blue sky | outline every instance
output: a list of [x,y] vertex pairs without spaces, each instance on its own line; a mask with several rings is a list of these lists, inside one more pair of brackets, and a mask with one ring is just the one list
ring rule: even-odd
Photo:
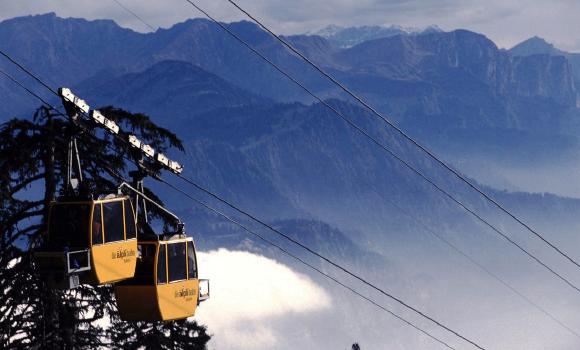
[[[535,35],[541,36],[564,50],[580,52],[580,0],[545,1],[537,0],[504,1],[500,0],[406,0],[402,1],[382,0],[238,0],[240,4],[262,19],[279,33],[286,34],[301,33],[317,29],[330,24],[346,26],[370,24],[422,27],[434,24],[446,30],[461,28],[484,33],[501,47],[509,47],[525,39]],[[0,0],[0,19],[39,13],[54,12],[63,17],[110,18],[122,25],[140,31],[149,29],[122,9],[112,0]],[[147,22],[156,27],[166,27],[187,18],[201,16],[183,0],[119,0],[144,18]],[[222,21],[238,20],[243,18],[226,0],[198,0],[200,4]]]

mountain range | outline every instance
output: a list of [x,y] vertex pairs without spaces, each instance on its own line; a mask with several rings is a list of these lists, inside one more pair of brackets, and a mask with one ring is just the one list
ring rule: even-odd
[[[550,54],[524,55],[498,49],[496,45],[482,35],[462,30],[447,32],[433,30],[411,35],[403,34],[369,40],[348,48],[341,48],[321,36],[299,35],[285,38],[309,57],[402,126],[411,129],[433,148],[461,152],[465,135],[508,133],[511,139],[518,138],[518,143],[533,143],[538,134],[549,134],[559,145],[572,142],[578,130],[578,92],[570,57]],[[79,19],[61,19],[52,14],[6,20],[0,24],[0,40],[2,47],[54,84],[75,87],[109,82],[124,74],[142,72],[159,61],[170,60],[190,63],[258,96],[280,102],[312,102],[310,97],[210,22],[198,19],[188,21],[148,34],[140,34],[120,27],[108,20],[90,21]],[[248,22],[229,23],[231,29],[317,93],[326,98],[348,99],[338,88],[322,78],[267,34]],[[13,102],[0,106],[1,115],[16,115],[28,112],[31,100],[14,91],[10,83],[1,81],[0,91]],[[496,140],[475,138],[477,149]],[[15,72],[5,61],[0,67]],[[553,154],[570,150],[555,149]]]

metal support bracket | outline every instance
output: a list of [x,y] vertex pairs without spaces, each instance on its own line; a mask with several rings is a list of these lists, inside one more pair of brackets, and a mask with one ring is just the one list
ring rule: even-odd
[[208,279],[199,279],[199,288],[198,305],[200,304],[199,303],[209,299],[210,297],[210,280]]

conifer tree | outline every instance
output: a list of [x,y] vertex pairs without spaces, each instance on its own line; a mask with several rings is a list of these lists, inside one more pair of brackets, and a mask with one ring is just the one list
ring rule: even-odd
[[[42,240],[46,229],[49,203],[57,198],[63,185],[67,155],[67,137],[73,133],[78,133],[83,174],[91,190],[115,192],[118,184],[117,173],[126,178],[133,166],[126,158],[129,154],[128,146],[95,127],[79,130],[62,115],[42,107],[29,119],[13,119],[0,126],[0,348],[54,348],[75,349],[116,348],[181,348],[204,349],[209,338],[204,327],[190,321],[159,323],[126,323],[118,318],[111,286],[81,286],[72,290],[64,291],[49,289],[38,275],[32,253]],[[180,141],[173,133],[156,125],[146,116],[109,107],[100,111],[108,118],[163,153],[170,148],[183,149]],[[147,194],[158,200],[154,193],[147,189]]]

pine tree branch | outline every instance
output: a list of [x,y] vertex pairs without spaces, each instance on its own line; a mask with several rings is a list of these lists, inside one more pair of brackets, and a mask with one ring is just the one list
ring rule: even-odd
[[17,223],[21,221],[38,215],[42,215],[45,211],[43,209],[31,212],[28,212],[33,209],[43,205],[43,201],[35,201],[31,202],[27,202],[19,211],[15,213],[11,213],[11,216],[4,222],[0,220],[0,228],[4,229],[3,235],[7,231],[14,227]]
[[[39,173],[39,174],[32,177],[30,177],[25,180],[21,181],[16,185],[11,187],[10,191],[10,195],[13,195],[29,185],[34,182],[40,180],[45,176],[44,171],[43,173]],[[15,178],[14,182],[18,181]]]
[[[16,231],[7,242],[9,246],[10,245],[13,245],[15,241],[29,233],[34,231],[38,231],[44,227],[44,225],[42,224],[36,224],[38,225],[33,225],[21,230]],[[39,216],[43,213],[41,212],[36,216]]]

